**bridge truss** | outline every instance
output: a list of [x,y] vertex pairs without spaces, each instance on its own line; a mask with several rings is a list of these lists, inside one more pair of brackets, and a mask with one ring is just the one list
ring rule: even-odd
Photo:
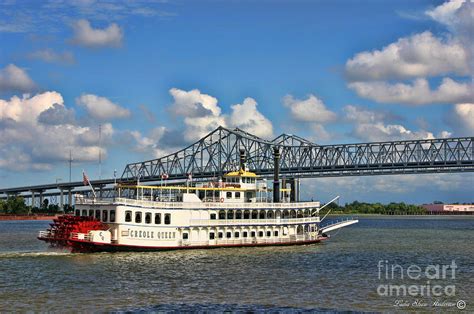
[[195,143],[177,152],[161,158],[135,163],[128,164],[122,175],[122,180],[159,181],[163,174],[170,179],[185,179],[190,172],[193,178],[206,178],[219,176],[227,172],[239,169],[239,153],[241,149],[245,152],[247,168],[260,175],[269,176],[273,174],[273,150],[276,146],[280,152],[280,174],[289,177],[317,177],[350,176],[396,174],[450,172],[463,172],[474,171],[474,156],[473,137],[398,141],[329,145],[319,145],[298,136],[283,134],[271,141],[265,140],[239,129],[231,130],[221,126]]

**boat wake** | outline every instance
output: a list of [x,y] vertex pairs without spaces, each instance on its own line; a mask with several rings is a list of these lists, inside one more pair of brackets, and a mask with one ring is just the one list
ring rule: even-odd
[[69,256],[76,255],[76,253],[66,252],[42,251],[44,252],[0,252],[0,259],[5,258],[10,258],[29,257],[41,257],[62,256]]

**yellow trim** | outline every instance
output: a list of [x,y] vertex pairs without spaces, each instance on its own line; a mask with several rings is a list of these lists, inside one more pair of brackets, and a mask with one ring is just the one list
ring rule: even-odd
[[240,169],[239,171],[230,172],[224,175],[224,177],[237,177],[235,176],[242,177],[258,177],[255,173],[243,170],[244,169]]

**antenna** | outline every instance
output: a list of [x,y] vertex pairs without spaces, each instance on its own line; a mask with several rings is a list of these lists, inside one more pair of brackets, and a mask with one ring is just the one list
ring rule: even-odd
[[72,160],[73,162],[72,155],[72,151],[70,148],[69,153],[69,182],[71,182],[72,164]]
[[102,157],[101,150],[101,124],[99,124],[99,181],[101,178],[101,161]]

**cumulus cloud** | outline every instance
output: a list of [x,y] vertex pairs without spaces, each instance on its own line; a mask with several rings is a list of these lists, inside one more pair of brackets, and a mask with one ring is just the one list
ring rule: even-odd
[[230,125],[237,127],[257,136],[265,138],[269,138],[273,137],[273,127],[271,122],[262,114],[257,110],[257,102],[253,98],[247,97],[249,98],[245,98],[242,104],[236,104],[231,106],[232,112],[230,119]]
[[373,100],[382,103],[394,103],[412,105],[422,105],[436,103],[453,103],[469,101],[473,99],[473,87],[472,83],[460,83],[448,78],[444,78],[436,90],[431,89],[427,80],[422,78],[414,80],[413,84],[398,83],[392,84],[383,81],[361,82],[352,82],[348,86],[355,91],[359,96]]
[[283,98],[283,104],[290,109],[293,118],[299,121],[308,122],[325,123],[330,122],[335,120],[337,116],[334,112],[328,110],[322,100],[311,94],[305,100],[295,99],[292,95],[288,95]]
[[85,107],[90,116],[97,120],[101,120],[102,121],[121,118],[126,118],[130,116],[130,112],[128,109],[124,108],[104,97],[99,96],[91,94],[84,94],[77,98],[76,99],[76,103],[81,106]]
[[[362,107],[351,105],[344,106],[345,119],[349,122],[353,124],[353,128],[351,132],[352,136],[363,141],[386,141],[399,140],[422,139],[432,139],[436,136],[431,132],[422,129],[418,130],[411,130],[400,124],[390,123],[391,115],[383,112],[371,110]],[[446,137],[451,134],[447,131],[442,131],[438,137]]]
[[70,124],[75,124],[75,113],[73,109],[69,109],[62,105],[55,103],[53,106],[41,112],[38,117],[38,122],[45,124],[53,125]]
[[109,26],[103,29],[97,28],[93,28],[90,23],[90,22],[84,19],[82,19],[77,21],[73,24],[74,36],[71,42],[77,45],[89,48],[117,47],[119,47],[122,45],[123,36],[123,32],[121,28],[115,23],[110,24]]
[[28,55],[30,59],[35,59],[50,63],[71,64],[75,62],[74,55],[71,53],[73,52],[65,51],[61,53],[56,52],[51,49],[45,49],[41,50],[38,50],[33,52]]
[[[44,170],[51,169],[55,163],[63,162],[69,158],[69,151],[72,150],[74,159],[78,162],[85,162],[97,160],[100,149],[98,141],[98,130],[89,126],[73,123],[71,110],[65,107],[62,95],[54,91],[50,91],[32,96],[25,95],[21,98],[14,96],[7,100],[0,100],[0,168],[22,171],[27,170]],[[102,143],[110,143],[114,131],[111,124],[107,123],[102,126]],[[102,147],[102,155],[105,159],[108,151]]]
[[457,135],[462,136],[471,136],[474,131],[474,103],[463,103],[459,104],[455,104],[447,118],[449,120],[447,121],[456,131]]
[[188,91],[172,88],[170,93],[174,100],[168,110],[175,115],[184,117],[183,121],[185,126],[184,135],[185,140],[189,142],[197,140],[201,138],[220,126],[229,127],[238,127],[255,135],[264,137],[273,134],[273,128],[271,122],[257,110],[257,102],[251,98],[246,98],[242,104],[238,104],[231,106],[232,112],[230,115],[222,113],[222,109],[218,104],[217,98],[203,93],[196,89]]
[[25,70],[22,69],[13,64],[9,64],[4,68],[0,70],[0,92],[13,92],[17,91],[22,92],[27,92],[32,90],[36,88],[36,85],[33,81],[28,75]]
[[454,25],[457,21],[456,13],[465,1],[466,0],[452,0],[444,3],[432,9],[427,10],[425,13],[433,19],[441,23],[449,26]]
[[427,31],[405,38],[401,38],[396,42],[389,45],[380,50],[359,53],[346,62],[346,73],[348,78],[353,81],[372,80],[379,80],[399,78],[408,78],[444,75],[453,73],[460,75],[469,75],[468,60],[468,56],[464,48],[459,41],[454,39],[444,40],[434,37],[431,32]]

